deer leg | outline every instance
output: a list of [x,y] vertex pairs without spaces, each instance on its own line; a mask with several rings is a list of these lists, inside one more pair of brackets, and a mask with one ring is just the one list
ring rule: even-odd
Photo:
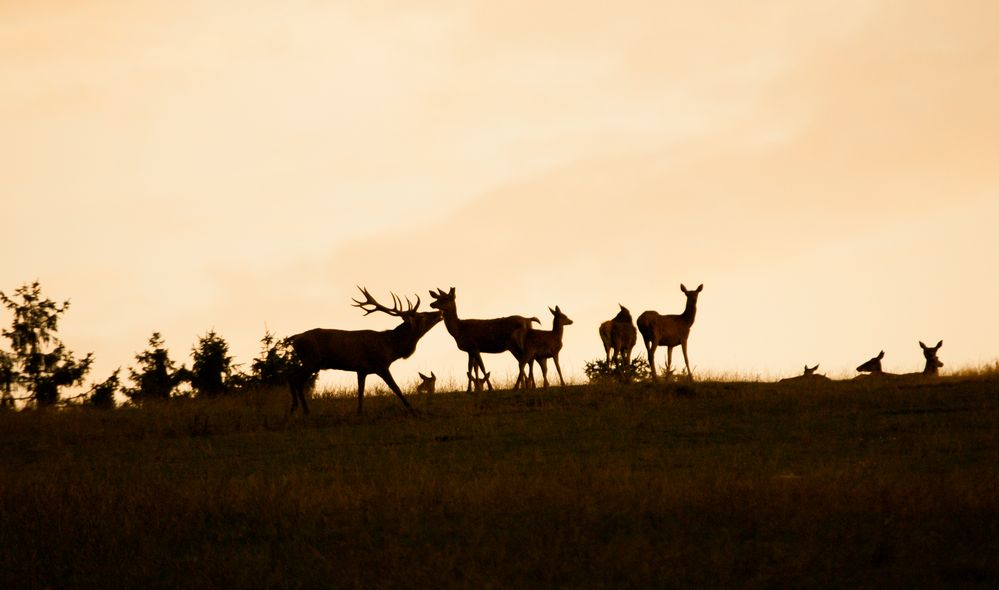
[[481,353],[476,353],[478,365],[481,370],[481,372],[489,391],[493,391],[493,386],[491,382],[489,374],[487,373],[482,360]]
[[474,373],[477,377],[477,369],[475,363],[475,357],[474,353],[470,352],[468,354],[468,369],[467,367],[468,384],[466,392],[472,392],[472,377]]
[[555,365],[559,378],[561,387],[564,387],[565,385],[561,371],[558,357],[557,355],[553,357],[553,361]]
[[404,396],[401,390],[387,369],[384,372],[379,374],[382,379],[402,402],[412,415],[416,416],[416,412]]
[[358,380],[358,402],[357,413],[358,415],[362,414],[363,410],[363,400],[366,377],[367,375],[361,372],[357,372]]
[[[540,360],[534,359],[528,362],[529,370],[529,377],[528,377],[530,384],[530,388],[536,388],[536,383],[533,371],[534,363],[537,362],[540,364]],[[525,382],[525,388],[528,386]]]
[[689,363],[687,352],[687,342],[684,340],[681,344],[681,348],[684,358],[684,360],[688,376],[692,381],[693,378]]
[[526,389],[527,385],[526,380],[526,376],[524,368],[525,363],[522,359],[518,359],[518,375],[517,380],[514,385],[513,389],[516,390],[522,387]]
[[547,377],[547,359],[543,358],[538,359],[538,363],[541,369],[543,378],[543,385],[545,388],[549,387],[549,383]]
[[675,346],[667,346],[667,356],[666,375],[667,380],[672,373],[671,365],[672,351]]
[[301,402],[303,413],[309,415],[309,409],[306,401],[305,392],[311,385],[314,375],[310,374],[304,370],[296,370],[291,376],[289,380],[289,385],[292,401],[290,413],[294,413]]
[[651,378],[653,382],[656,380],[656,368],[654,358],[657,346],[655,344],[651,344],[647,342],[646,346],[648,354],[648,358],[649,366],[651,374]]

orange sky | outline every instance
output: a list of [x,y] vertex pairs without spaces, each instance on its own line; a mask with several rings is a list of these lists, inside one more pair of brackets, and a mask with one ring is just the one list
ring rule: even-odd
[[[48,297],[73,300],[60,332],[69,349],[96,354],[95,381],[132,364],[153,331],[162,331],[174,358],[184,362],[197,337],[213,328],[229,341],[238,362],[250,362],[266,326],[283,336],[314,327],[389,328],[391,318],[366,317],[348,305],[356,283],[383,297],[455,286],[462,317],[525,314],[551,321],[546,308],[558,304],[576,322],[566,329],[563,368],[580,380],[584,361],[603,355],[596,327],[623,303],[636,315],[647,309],[678,314],[684,303],[678,284],[706,284],[691,339],[692,363],[700,373],[784,376],[814,362],[838,377],[884,348],[886,370],[920,370],[919,341],[943,341],[944,370],[996,360],[999,284],[994,268],[999,236],[999,4],[987,1],[561,2],[218,2],[147,1],[38,2],[0,1],[0,188],[7,222],[0,236],[0,289],[8,293],[37,277]],[[392,367],[399,382],[414,382],[417,369],[456,378],[466,361],[442,326],[428,334],[413,357]],[[502,377],[516,372],[511,356],[489,356],[485,364]]]

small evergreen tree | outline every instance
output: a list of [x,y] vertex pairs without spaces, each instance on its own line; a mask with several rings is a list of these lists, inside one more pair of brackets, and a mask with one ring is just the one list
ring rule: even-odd
[[94,385],[86,402],[91,406],[100,409],[114,409],[115,405],[115,394],[121,387],[119,376],[120,368],[115,370],[111,376],[103,382]]
[[250,384],[264,388],[281,386],[286,385],[290,370],[295,364],[294,353],[286,339],[276,340],[274,335],[269,331],[265,331],[265,335],[261,340],[261,351],[259,356],[252,361],[251,366]]
[[13,409],[15,406],[12,391],[15,378],[15,360],[13,356],[4,351],[0,351],[0,409]]
[[228,354],[228,343],[213,330],[199,339],[198,344],[192,349],[193,364],[190,373],[191,386],[197,391],[198,395],[215,396],[227,392],[228,381],[233,372],[232,359]]
[[69,309],[69,300],[60,305],[42,296],[39,281],[30,284],[26,284],[16,290],[13,298],[0,291],[0,301],[14,313],[11,328],[2,332],[10,340],[13,353],[13,367],[11,371],[11,382],[22,386],[29,392],[28,399],[41,406],[51,405],[59,401],[59,388],[81,384],[93,364],[93,356],[90,352],[78,362],[56,336],[59,317]]
[[176,387],[184,380],[185,372],[183,368],[177,369],[164,345],[164,340],[159,332],[154,332],[148,341],[148,349],[134,356],[139,367],[129,369],[130,379],[135,387],[125,389],[124,393],[134,402],[139,403],[152,399],[168,399],[174,395]]

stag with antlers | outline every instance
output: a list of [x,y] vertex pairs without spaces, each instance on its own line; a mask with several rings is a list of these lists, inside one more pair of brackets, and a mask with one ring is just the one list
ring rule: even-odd
[[[530,387],[536,387],[533,372],[534,361],[541,367],[544,387],[548,387],[547,372],[547,359],[551,358],[554,362],[561,386],[565,385],[559,364],[558,355],[562,347],[563,331],[564,326],[570,325],[574,322],[569,318],[556,305],[555,309],[548,308],[553,315],[553,327],[551,331],[528,329],[521,337],[524,346],[515,350],[513,355],[517,358],[519,365],[518,379],[515,384],[514,389],[522,385],[526,388],[530,382]],[[526,364],[529,368],[529,375],[525,375],[524,368]]]
[[472,391],[473,379],[479,378],[480,370],[490,391],[493,389],[481,357],[481,353],[500,353],[522,348],[521,338],[525,331],[531,327],[532,322],[539,322],[537,317],[510,316],[494,319],[461,319],[457,316],[455,287],[451,287],[448,293],[440,289],[429,293],[434,300],[429,306],[442,312],[446,328],[454,338],[459,349],[468,354],[468,384],[467,391]]
[[666,377],[671,374],[672,349],[677,345],[681,346],[688,376],[693,379],[689,363],[687,351],[687,343],[690,330],[695,319],[697,300],[699,295],[703,288],[703,283],[697,289],[689,290],[682,283],[680,287],[686,298],[686,305],[684,311],[678,315],[661,315],[654,311],[645,311],[637,318],[637,326],[643,337],[643,341],[647,349],[650,368],[653,382],[656,378],[656,367],[654,359],[655,353],[658,346],[667,346],[667,354]]
[[368,374],[375,374],[381,378],[411,413],[416,413],[404,396],[390,373],[389,368],[394,361],[412,355],[420,338],[442,319],[439,311],[419,312],[420,300],[418,295],[415,306],[406,298],[407,309],[402,309],[402,303],[398,296],[392,294],[394,306],[390,308],[381,305],[364,288],[358,287],[365,301],[353,300],[353,306],[361,309],[368,315],[376,311],[400,318],[403,322],[394,329],[385,331],[363,330],[353,331],[317,328],[290,337],[289,340],[299,362],[290,379],[292,402],[291,409],[293,414],[300,403],[304,413],[309,414],[305,393],[320,370],[331,369],[356,372],[358,379],[358,414],[362,413],[365,381]]
[[616,316],[612,319],[601,323],[599,327],[599,334],[605,349],[606,361],[608,365],[613,357],[617,363],[630,364],[631,352],[637,341],[637,332],[632,322],[632,317],[629,310],[619,303],[620,310]]

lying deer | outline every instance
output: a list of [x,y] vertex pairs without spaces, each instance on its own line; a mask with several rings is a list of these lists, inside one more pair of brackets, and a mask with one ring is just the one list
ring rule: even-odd
[[[564,326],[570,325],[574,322],[569,318],[556,305],[555,309],[548,308],[553,315],[553,329],[548,331],[529,329],[522,335],[523,343],[523,348],[516,350],[514,354],[518,361],[519,367],[518,379],[514,386],[514,390],[521,386],[527,387],[528,379],[532,388],[536,385],[533,373],[533,364],[535,360],[541,368],[544,387],[548,387],[547,372],[547,358],[553,359],[559,378],[561,386],[565,386],[559,363],[558,355],[562,347],[563,331]],[[524,369],[526,364],[529,369],[529,376],[525,376]]]
[[430,377],[425,375],[420,372],[418,374],[422,381],[416,388],[416,394],[434,394],[435,392],[436,377],[432,370]]
[[305,414],[309,413],[305,395],[320,370],[331,369],[357,372],[358,380],[358,414],[362,413],[365,381],[368,374],[375,374],[381,378],[411,413],[416,414],[391,375],[389,367],[396,359],[411,357],[420,338],[442,319],[440,311],[419,312],[420,301],[418,295],[415,306],[407,300],[407,309],[403,309],[399,298],[392,293],[394,305],[391,309],[381,305],[363,288],[358,287],[365,297],[364,301],[353,300],[353,306],[362,309],[366,315],[378,311],[401,319],[402,323],[394,329],[385,331],[359,330],[354,331],[316,328],[290,337],[290,342],[298,361],[298,366],[291,372],[290,385],[292,399],[291,412],[295,411],[300,403]]
[[619,303],[620,311],[613,319],[600,323],[599,334],[605,349],[606,361],[608,365],[613,357],[617,363],[630,364],[631,352],[637,340],[637,331],[632,322],[632,317],[628,309]]
[[647,350],[652,379],[656,379],[656,367],[654,359],[657,346],[667,346],[667,360],[666,371],[667,377],[671,372],[672,349],[677,345],[681,346],[688,376],[693,379],[687,352],[687,343],[690,330],[695,319],[697,299],[703,288],[703,283],[697,289],[689,290],[682,283],[680,287],[686,298],[686,304],[683,312],[678,315],[661,315],[654,311],[645,311],[637,318],[637,326]]
[[477,375],[473,375],[472,372],[466,372],[468,378],[473,387],[472,391],[477,392],[483,392],[484,386],[488,381],[491,374],[485,372],[483,377],[478,377]]
[[494,319],[460,319],[457,314],[455,289],[453,286],[448,293],[438,288],[436,293],[431,290],[430,295],[434,300],[430,306],[442,312],[446,328],[454,338],[459,349],[468,355],[468,391],[472,390],[473,378],[477,378],[480,370],[490,391],[494,389],[482,362],[481,353],[499,353],[513,350],[522,346],[519,339],[526,329],[531,327],[532,322],[539,322],[537,317],[510,316]]
[[830,379],[824,375],[818,374],[816,372],[819,367],[818,364],[813,367],[804,366],[802,375],[781,379],[779,383],[811,382],[824,381],[829,381]]
[[937,354],[942,345],[941,339],[935,347],[928,347],[921,340],[919,343],[926,362],[923,371],[919,373],[908,373],[904,374],[888,373],[883,371],[881,362],[885,354],[883,350],[876,356],[857,367],[856,370],[862,373],[867,373],[872,376],[884,376],[888,377],[935,376],[939,375],[939,369],[944,364],[938,359]]

